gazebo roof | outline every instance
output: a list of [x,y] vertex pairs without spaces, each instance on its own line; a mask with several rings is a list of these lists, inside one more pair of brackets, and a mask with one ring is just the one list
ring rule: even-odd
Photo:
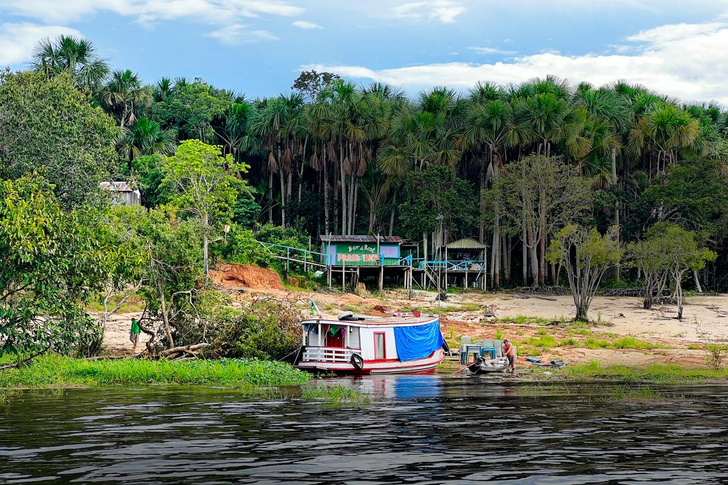
[[450,250],[454,249],[457,250],[482,250],[487,248],[487,245],[479,242],[471,238],[465,238],[450,243],[446,245],[447,249]]

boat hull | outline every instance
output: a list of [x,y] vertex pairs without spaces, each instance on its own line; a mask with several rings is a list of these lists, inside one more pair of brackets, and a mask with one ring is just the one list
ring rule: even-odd
[[444,360],[444,353],[442,349],[438,349],[431,354],[426,358],[408,361],[390,360],[373,361],[364,360],[362,368],[358,369],[350,362],[303,361],[301,361],[295,366],[302,370],[314,372],[333,372],[338,374],[359,375],[395,374],[416,373],[424,373],[433,372],[436,366]]

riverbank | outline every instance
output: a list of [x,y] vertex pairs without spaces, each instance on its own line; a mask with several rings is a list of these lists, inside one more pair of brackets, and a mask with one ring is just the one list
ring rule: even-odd
[[244,392],[256,393],[260,390],[276,387],[301,385],[311,380],[310,374],[299,371],[286,363],[251,360],[199,360],[178,362],[165,360],[148,360],[131,358],[108,360],[90,360],[52,355],[38,357],[28,364],[19,368],[0,371],[0,389],[98,387],[111,386],[170,385],[197,385],[235,387]]

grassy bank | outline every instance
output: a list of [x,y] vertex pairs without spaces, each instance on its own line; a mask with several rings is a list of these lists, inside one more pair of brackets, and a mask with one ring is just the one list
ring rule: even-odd
[[298,385],[305,383],[310,379],[309,375],[283,363],[252,360],[235,360],[231,359],[211,361],[196,360],[179,362],[162,360],[123,359],[94,361],[58,356],[44,356],[36,359],[28,365],[17,369],[7,369],[0,372],[0,389],[84,387],[123,385],[174,384],[233,386],[253,391],[257,388]]
[[693,384],[703,382],[728,380],[728,368],[718,370],[708,368],[684,366],[669,364],[654,364],[642,367],[619,365],[604,366],[595,361],[586,364],[571,366],[561,369],[559,375],[570,380],[609,380],[627,383],[638,383],[651,382],[663,384]]

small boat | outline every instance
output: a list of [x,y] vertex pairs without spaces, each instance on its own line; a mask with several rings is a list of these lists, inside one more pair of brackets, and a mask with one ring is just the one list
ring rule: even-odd
[[502,372],[507,369],[509,363],[507,358],[503,357],[487,360],[480,357],[467,367],[469,371],[474,374],[485,374],[489,373]]
[[430,372],[445,358],[443,349],[446,345],[441,333],[438,316],[425,317],[414,313],[398,313],[385,317],[358,315],[347,312],[334,319],[325,318],[319,314],[319,318],[303,320],[303,341],[294,365],[301,370],[363,375],[371,374],[414,373]]

